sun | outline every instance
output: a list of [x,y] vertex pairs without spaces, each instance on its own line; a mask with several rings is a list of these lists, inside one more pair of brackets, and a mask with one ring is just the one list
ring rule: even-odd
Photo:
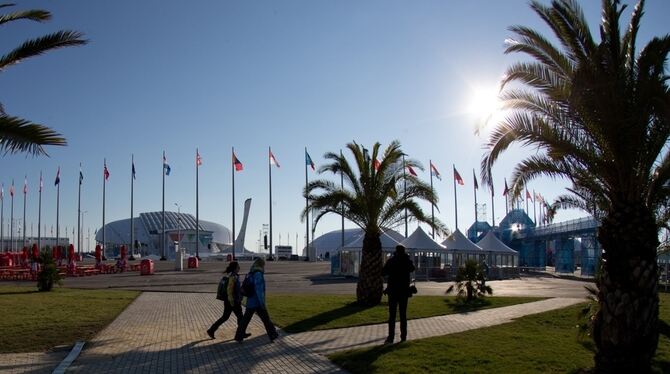
[[472,92],[469,103],[467,107],[467,112],[472,114],[479,118],[485,118],[493,116],[502,110],[502,104],[499,98],[497,89],[493,88],[476,87]]

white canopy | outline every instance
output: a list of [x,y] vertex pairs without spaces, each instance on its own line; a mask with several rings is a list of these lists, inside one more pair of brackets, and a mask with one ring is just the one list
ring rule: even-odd
[[496,237],[493,231],[489,231],[485,237],[480,240],[477,245],[486,251],[496,252],[496,253],[516,255],[518,252],[512,249],[506,245]]
[[429,235],[422,230],[419,226],[411,235],[400,243],[402,245],[407,249],[430,251],[444,251],[445,247],[432,239]]
[[[390,235],[386,232],[383,232],[380,237],[382,249],[390,249],[395,250],[395,248],[400,242],[395,239]],[[349,243],[344,246],[344,250],[356,250],[356,249],[360,250],[363,246],[364,234],[361,234]]]
[[457,229],[446,239],[442,243],[449,251],[468,252],[477,252],[482,253],[485,251],[483,249],[468,239]]

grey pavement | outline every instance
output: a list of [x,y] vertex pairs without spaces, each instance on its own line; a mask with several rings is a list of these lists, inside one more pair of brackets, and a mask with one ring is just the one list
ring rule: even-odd
[[0,373],[14,374],[23,373],[51,373],[67,355],[68,350],[59,350],[44,352],[14,353],[0,354]]

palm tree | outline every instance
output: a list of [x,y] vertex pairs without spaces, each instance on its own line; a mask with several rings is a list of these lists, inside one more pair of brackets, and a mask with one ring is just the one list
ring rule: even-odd
[[[431,219],[424,214],[417,201],[423,200],[433,204],[437,204],[437,196],[429,185],[410,175],[404,175],[403,168],[409,166],[423,170],[422,166],[415,160],[408,159],[403,163],[403,154],[398,141],[394,141],[384,151],[379,162],[381,143],[374,144],[371,157],[365,148],[354,142],[347,144],[347,148],[352,152],[355,170],[343,154],[327,153],[323,156],[332,162],[321,167],[318,173],[331,172],[337,174],[342,173],[345,181],[345,188],[331,181],[323,179],[312,181],[305,189],[304,193],[309,199],[309,206],[301,213],[304,220],[308,211],[316,210],[315,224],[323,217],[330,213],[341,215],[364,230],[362,256],[356,293],[358,302],[363,305],[372,306],[380,303],[383,289],[382,268],[382,256],[380,236],[383,232],[397,226],[404,221],[406,209],[411,219],[431,225]],[[435,226],[441,231],[445,230],[443,224],[436,220]]]
[[[51,128],[16,117],[7,114],[0,103],[0,150],[6,153],[14,153],[25,152],[35,155],[46,154],[43,145],[66,145],[65,139]],[[82,34],[75,31],[63,30],[40,37],[28,40],[0,58],[0,73],[8,67],[19,63],[28,58],[40,55],[48,51],[61,48],[86,44],[86,40],[82,39]],[[28,20],[39,22],[44,22],[51,19],[51,14],[44,10],[28,10],[8,13],[0,15],[0,26],[13,21]],[[0,8],[6,8],[15,4],[0,4]]]
[[577,0],[553,0],[549,7],[532,0],[531,8],[549,27],[561,45],[557,47],[535,30],[522,26],[515,26],[510,29],[517,37],[508,41],[506,53],[520,52],[531,57],[532,61],[516,63],[509,67],[501,85],[501,97],[510,114],[492,131],[482,163],[482,177],[486,179],[499,156],[513,143],[536,147],[538,152],[520,162],[513,172],[513,191],[518,195],[529,180],[542,176],[568,179],[571,184],[572,206],[592,209],[602,216],[598,237],[603,250],[601,269],[596,280],[599,308],[594,318],[593,335],[596,348],[595,362],[597,372],[647,372],[658,344],[658,308],[656,251],[658,244],[658,226],[655,215],[659,206],[667,202],[669,189],[666,185],[670,176],[670,155],[666,147],[670,133],[670,100],[665,63],[670,47],[670,36],[655,37],[637,53],[636,39],[645,1],[639,0],[623,35],[618,21],[625,8],[616,0],[603,0],[599,42],[594,40]]
[[464,265],[459,267],[454,281],[455,283],[448,288],[446,293],[456,292],[459,297],[465,297],[465,302],[469,303],[487,294],[492,295],[493,292],[490,286],[486,285],[486,275],[482,266],[477,260],[471,259],[466,261]]

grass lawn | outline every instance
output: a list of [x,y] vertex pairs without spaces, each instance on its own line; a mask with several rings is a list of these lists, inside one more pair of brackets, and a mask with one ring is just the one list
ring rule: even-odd
[[[346,352],[329,355],[330,359],[352,373],[398,373],[402,372],[439,373],[573,373],[593,367],[592,344],[588,337],[577,339],[577,315],[580,305],[567,308],[521,318],[512,323],[445,336],[412,341],[393,345]],[[654,363],[655,372],[670,373],[670,294],[660,294],[661,301],[660,316],[662,321],[661,334]]]
[[[383,323],[388,320],[388,305],[385,297],[380,305],[369,308],[362,307],[355,304],[355,296],[343,295],[267,295],[268,308],[273,322],[289,333]],[[408,306],[408,319],[436,316],[504,306],[541,300],[543,298],[523,297],[490,297],[485,299],[477,305],[464,307],[461,303],[457,302],[455,297],[435,296],[415,296],[410,299]]]
[[69,345],[78,340],[89,339],[113,320],[129,304],[140,294],[136,291],[96,290],[78,290],[55,287],[52,292],[42,293],[31,287],[0,286],[0,310],[2,314],[0,321],[0,353],[44,351],[58,345]]

